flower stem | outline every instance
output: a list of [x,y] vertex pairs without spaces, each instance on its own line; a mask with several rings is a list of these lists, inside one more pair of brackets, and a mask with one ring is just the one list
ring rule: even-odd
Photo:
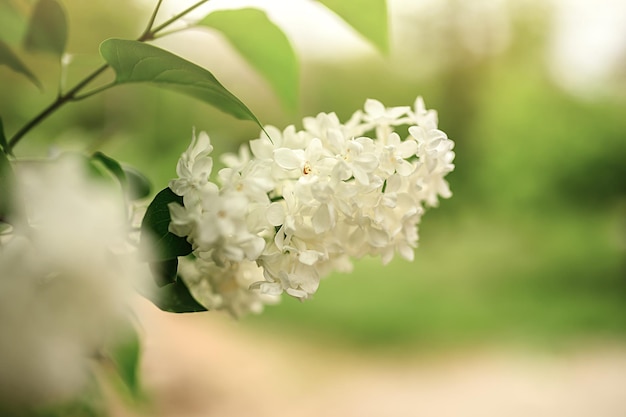
[[11,152],[15,146],[26,133],[36,126],[53,113],[60,107],[69,101],[71,101],[77,93],[106,70],[109,66],[108,64],[104,64],[86,77],[74,87],[66,93],[58,95],[56,100],[47,107],[25,125],[17,132],[13,136],[8,143],[9,147],[8,151]]
[[152,28],[153,25],[159,10],[162,3],[162,0],[158,0],[154,10],[148,22],[145,30],[142,36],[146,34],[151,32]]
[[145,33],[137,40],[144,41],[153,39],[156,34],[173,23],[186,15],[200,6],[208,2],[210,0],[201,0],[193,5],[186,9],[159,25],[155,28]]

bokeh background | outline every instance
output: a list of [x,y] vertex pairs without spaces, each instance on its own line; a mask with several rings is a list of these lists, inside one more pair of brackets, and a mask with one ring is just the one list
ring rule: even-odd
[[[345,120],[370,97],[389,105],[411,105],[418,94],[439,113],[440,126],[456,143],[456,169],[449,177],[454,197],[427,213],[420,228],[420,243],[414,263],[397,260],[384,267],[377,259],[359,260],[352,274],[336,274],[323,281],[314,299],[301,303],[289,298],[261,314],[234,322],[217,312],[164,319],[190,332],[179,340],[181,357],[195,336],[212,346],[221,336],[240,358],[257,355],[254,346],[297,346],[305,363],[313,357],[362,358],[365,364],[379,360],[417,358],[520,349],[566,356],[583,351],[587,358],[607,358],[605,348],[610,345],[617,364],[608,362],[605,369],[626,369],[626,70],[626,4],[618,0],[584,1],[495,0],[466,2],[451,0],[389,0],[390,50],[385,56],[349,27],[314,1],[257,1],[287,33],[300,60],[299,108],[285,109],[266,82],[215,31],[197,30],[172,35],[157,43],[210,69],[219,80],[246,103],[264,124],[301,126],[302,117],[332,110]],[[259,136],[255,124],[236,120],[188,97],[144,86],[122,86],[77,104],[70,104],[32,131],[15,150],[19,156],[42,156],[60,149],[99,149],[144,171],[159,190],[175,175],[175,163],[190,141],[192,128],[209,132],[218,152],[235,151],[241,143]],[[99,65],[98,44],[107,37],[136,38],[151,12],[152,2],[64,0],[70,23],[69,47],[74,59],[65,77],[69,86]],[[41,92],[19,76],[0,67],[0,113],[9,136],[55,96],[54,87]],[[50,57],[24,56],[46,86],[56,86],[60,69]],[[147,355],[155,363],[158,344],[147,331]],[[147,379],[168,380],[151,361],[147,366]],[[192,2],[164,1],[164,16]],[[0,20],[0,33],[15,33],[7,13]],[[210,7],[234,7],[244,2],[215,2]],[[609,387],[601,372],[593,387]],[[626,412],[616,397],[614,415]],[[624,377],[612,389],[626,391]],[[149,316],[159,314],[144,304],[143,311]],[[239,351],[238,342],[252,345]]]

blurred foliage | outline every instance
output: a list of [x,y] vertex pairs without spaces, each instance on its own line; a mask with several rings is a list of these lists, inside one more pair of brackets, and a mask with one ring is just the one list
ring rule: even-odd
[[[298,89],[299,84],[297,59],[287,36],[261,10],[249,8],[232,10],[219,10],[211,13],[200,21],[198,25],[216,29],[247,59],[248,63],[267,79],[282,101],[285,111],[290,112],[297,107]],[[252,31],[248,28],[256,28]],[[278,67],[281,71],[275,71]]]
[[[490,341],[572,343],[587,339],[622,338],[626,335],[626,124],[624,98],[579,98],[559,89],[549,76],[545,62],[549,18],[538,9],[514,11],[509,46],[492,53],[476,53],[463,44],[466,36],[458,31],[460,3],[451,1],[438,8],[440,15],[403,14],[416,31],[412,39],[394,39],[389,57],[369,56],[339,62],[308,59],[305,51],[297,51],[301,75],[298,116],[283,114],[279,102],[265,104],[264,91],[224,83],[265,123],[278,125],[299,124],[302,116],[333,110],[344,120],[370,96],[392,105],[410,105],[418,94],[440,114],[440,128],[457,142],[457,169],[449,176],[454,197],[426,215],[420,230],[421,245],[412,264],[396,260],[384,268],[377,260],[359,260],[353,274],[333,276],[323,282],[314,298],[302,304],[290,299],[268,308],[262,316],[242,320],[243,325],[262,331],[272,330],[297,337],[313,336],[360,346],[443,346]],[[192,127],[209,132],[218,153],[236,149],[239,143],[259,136],[255,124],[236,120],[190,98],[141,86],[124,86],[64,109],[33,131],[15,152],[22,156],[46,153],[53,140],[61,147],[100,148],[107,154],[136,166],[152,179],[158,191],[175,175],[175,162],[190,140]],[[109,36],[135,38],[143,29],[136,24],[150,11],[120,0],[90,2],[64,1],[71,20],[81,26],[70,30],[67,50],[76,54],[68,75],[69,84],[99,65],[98,42]],[[0,109],[8,136],[55,96],[52,90],[42,94],[22,77],[0,68]],[[44,66],[50,70],[36,73],[45,85],[54,85],[60,71],[51,59],[23,56],[31,68]],[[208,68],[222,81],[228,70]],[[198,49],[210,50],[198,39]],[[123,7],[126,13],[113,13]]]

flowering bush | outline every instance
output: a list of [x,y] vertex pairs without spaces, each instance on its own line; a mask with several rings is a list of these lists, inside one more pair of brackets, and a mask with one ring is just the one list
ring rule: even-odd
[[[144,32],[136,40],[106,39],[99,48],[105,63],[68,90],[61,79],[56,99],[8,138],[0,118],[0,332],[4,335],[0,342],[0,415],[62,415],[60,404],[77,401],[93,383],[93,365],[110,364],[131,394],[141,397],[138,379],[139,338],[133,330],[132,300],[137,291],[168,312],[226,310],[236,317],[262,310],[264,304],[276,302],[282,293],[304,300],[316,292],[321,278],[333,270],[350,271],[352,259],[372,254],[389,263],[396,253],[411,261],[418,239],[417,226],[426,208],[451,195],[445,177],[453,168],[453,143],[437,126],[437,115],[418,98],[413,107],[387,107],[373,99],[343,124],[333,112],[303,119],[303,131],[290,126],[283,130],[262,125],[251,110],[223,86],[208,70],[147,42],[165,35],[164,30],[208,1],[202,0],[156,26],[155,20],[163,1],[159,0]],[[150,183],[140,172],[102,153],[64,153],[42,161],[16,155],[15,148],[28,133],[63,106],[126,83],[148,83],[187,94],[212,105],[237,118],[257,123],[263,134],[241,147],[238,155],[222,155],[225,167],[213,176],[213,148],[206,132],[196,134],[176,166],[177,176],[148,203],[144,200],[152,195]],[[276,90],[285,104],[293,105],[297,80],[296,58],[287,38],[260,9],[216,10],[190,26],[220,29]],[[71,62],[66,52],[67,18],[59,0],[38,0],[33,5],[23,45],[27,51],[51,53],[64,66]],[[21,60],[19,49],[0,38],[0,63],[41,87],[35,73]],[[366,9],[383,25],[371,34],[359,29],[372,43],[385,50],[385,1],[367,0],[373,7]],[[357,28],[364,27],[350,10],[360,12],[362,5],[344,5],[338,13]],[[109,69],[115,73],[114,81],[88,91],[88,85]],[[271,70],[256,51],[271,47],[273,56],[282,66]],[[238,20],[246,28],[254,25],[255,31],[236,32]],[[2,2],[0,11],[17,11]],[[100,412],[89,406],[91,416]]]

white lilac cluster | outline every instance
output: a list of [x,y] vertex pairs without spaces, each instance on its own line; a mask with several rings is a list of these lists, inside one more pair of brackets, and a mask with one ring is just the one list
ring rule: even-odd
[[[222,160],[226,167],[217,172],[217,183],[210,179],[213,166],[211,142],[206,133],[199,133],[176,165],[178,178],[170,182],[169,187],[183,199],[183,206],[172,202],[169,207],[171,215],[170,232],[186,238],[193,246],[193,258],[182,260],[180,272],[195,298],[209,309],[226,309],[236,316],[260,309],[284,292],[303,300],[316,292],[321,278],[333,270],[350,271],[351,259],[369,255],[380,256],[385,264],[398,252],[405,259],[412,260],[418,239],[417,226],[426,206],[436,206],[439,198],[452,196],[444,176],[454,169],[453,143],[437,126],[437,112],[425,108],[423,100],[418,98],[413,107],[386,107],[378,101],[371,99],[344,124],[334,113],[324,113],[303,119],[303,131],[290,126],[282,131],[268,125],[260,137],[241,147],[238,155],[226,154]],[[404,137],[397,132],[401,128],[406,132]]]
[[131,315],[130,306],[135,294],[134,284],[146,273],[139,260],[134,258],[126,241],[128,233],[124,208],[120,198],[110,189],[102,188],[87,177],[80,162],[70,158],[47,163],[35,163],[16,167],[18,197],[15,211],[8,220],[14,226],[10,233],[5,229],[0,238],[0,386],[0,406],[19,407],[56,403],[73,398],[89,382],[92,365],[103,345],[122,335],[118,331],[130,325]]

